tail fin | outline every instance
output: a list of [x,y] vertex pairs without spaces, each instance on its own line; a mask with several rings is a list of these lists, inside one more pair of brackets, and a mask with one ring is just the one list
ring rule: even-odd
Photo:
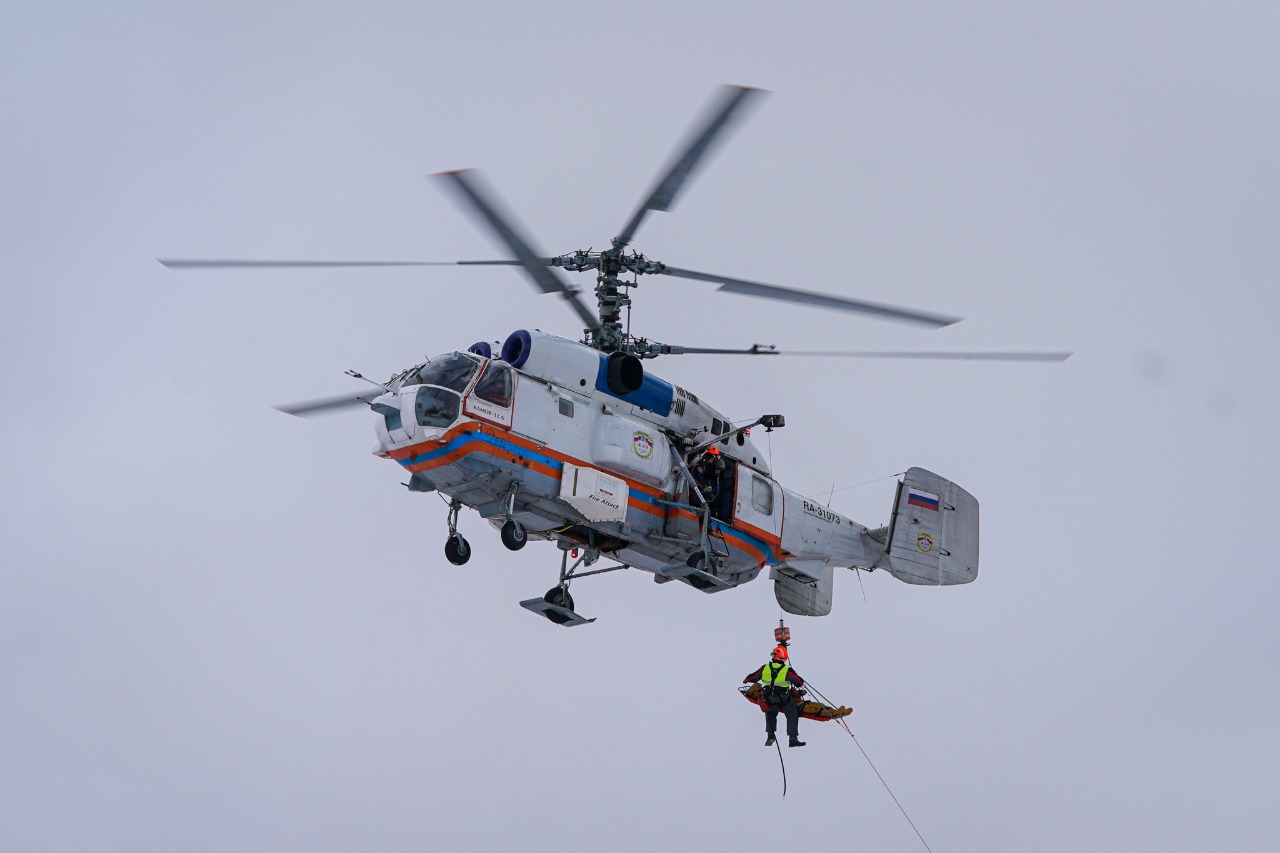
[[979,509],[977,499],[956,484],[924,469],[911,467],[899,485],[885,553],[876,564],[886,566],[893,576],[907,583],[925,585],[947,585],[967,583],[976,579],[978,569]]

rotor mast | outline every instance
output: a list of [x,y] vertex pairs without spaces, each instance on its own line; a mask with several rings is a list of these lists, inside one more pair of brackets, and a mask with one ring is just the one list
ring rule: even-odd
[[621,252],[624,244],[620,244],[618,238],[614,238],[612,248],[600,256],[599,262],[596,289],[600,326],[591,342],[594,347],[605,352],[627,351],[628,334],[623,329],[621,319],[622,309],[632,304],[629,295],[623,291],[624,284],[619,282],[618,274],[624,270]]
[[668,352],[662,346],[628,334],[623,327],[622,311],[632,303],[626,289],[637,286],[637,282],[621,280],[619,276],[629,273],[635,276],[647,274],[662,274],[666,268],[663,264],[650,260],[638,253],[623,254],[624,245],[615,237],[612,248],[602,252],[584,250],[548,259],[549,265],[573,272],[592,270],[597,272],[595,291],[599,326],[594,329],[584,329],[584,343],[603,352],[622,352],[643,358],[656,356]]

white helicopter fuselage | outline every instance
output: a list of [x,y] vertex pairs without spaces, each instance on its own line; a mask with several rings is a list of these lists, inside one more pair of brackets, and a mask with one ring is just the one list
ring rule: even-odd
[[[957,322],[958,317],[677,267],[646,257],[631,245],[649,213],[671,210],[699,164],[762,91],[749,87],[724,87],[621,230],[603,247],[548,257],[536,249],[472,170],[443,171],[435,177],[504,249],[502,259],[456,261],[475,268],[510,265],[542,293],[556,295],[580,320],[585,344],[522,329],[508,337],[496,359],[488,343],[435,358],[393,376],[376,399],[354,393],[280,408],[299,417],[367,404],[377,415],[378,454],[408,471],[410,491],[440,493],[449,503],[444,557],[457,566],[467,563],[472,550],[457,526],[461,508],[471,507],[500,530],[504,546],[517,551],[531,539],[554,540],[562,551],[559,586],[520,605],[568,627],[591,621],[574,612],[568,584],[574,579],[619,568],[637,568],[709,593],[734,588],[769,570],[780,607],[793,614],[824,615],[831,610],[834,567],[883,568],[908,584],[958,585],[976,579],[978,559],[978,503],[955,483],[919,468],[909,468],[899,483],[889,525],[873,531],[778,483],[747,429],[756,424],[770,430],[784,425],[781,414],[735,425],[695,395],[643,370],[644,359],[679,353],[1061,361],[1070,353],[976,353],[784,351],[758,344],[742,350],[678,346],[632,335],[621,319],[640,276],[661,275],[716,285],[726,292],[938,328]],[[166,259],[160,262],[171,269],[238,269],[439,265],[440,261],[347,261],[216,259]],[[563,276],[569,272],[594,275],[595,310]],[[615,567],[585,571],[604,555],[619,562]],[[700,458],[709,449],[718,450],[724,467]]]
[[[779,600],[790,612],[821,616],[830,610],[833,567],[873,567],[885,562],[888,530],[871,531],[774,480],[765,456],[748,435],[695,395],[645,371],[626,379],[635,390],[618,394],[610,355],[547,333],[520,331],[509,337],[500,358],[486,357],[486,347],[445,355],[398,375],[371,405],[378,414],[376,455],[394,460],[412,475],[407,486],[413,491],[436,491],[478,512],[497,526],[513,518],[532,539],[557,539],[562,545],[598,551],[626,565],[654,573],[658,581],[677,579],[708,592],[736,587],[770,568]],[[726,459],[732,489],[717,520],[691,491],[685,455],[708,442]],[[976,573],[976,501],[973,568]]]

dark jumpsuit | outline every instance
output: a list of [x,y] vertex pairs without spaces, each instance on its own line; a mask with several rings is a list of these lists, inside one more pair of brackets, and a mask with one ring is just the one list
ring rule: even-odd
[[732,463],[728,463],[719,473],[717,494],[712,509],[712,516],[728,524],[732,520],[735,495],[735,471]]
[[[766,734],[773,734],[776,730],[777,717],[780,709],[785,715],[787,722],[787,733],[789,738],[794,739],[798,738],[798,727],[799,711],[789,690],[780,705],[769,701],[769,707],[766,711]],[[774,673],[786,664],[770,662],[762,666],[742,680],[744,684],[761,681],[765,667],[776,667]],[[784,679],[796,688],[803,687],[804,681],[793,669],[789,669]]]
[[[718,502],[720,474],[725,464],[715,457],[705,456],[693,465],[690,471],[699,489],[704,501],[713,512]],[[698,505],[690,495],[690,503]]]

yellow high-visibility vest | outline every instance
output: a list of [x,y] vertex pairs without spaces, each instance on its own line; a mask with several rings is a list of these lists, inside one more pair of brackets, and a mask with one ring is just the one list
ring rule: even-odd
[[770,670],[779,665],[770,661],[763,667],[761,673],[761,682],[766,687],[786,688],[789,686],[786,678],[790,668],[788,664],[781,664],[780,669],[774,670],[772,676]]

